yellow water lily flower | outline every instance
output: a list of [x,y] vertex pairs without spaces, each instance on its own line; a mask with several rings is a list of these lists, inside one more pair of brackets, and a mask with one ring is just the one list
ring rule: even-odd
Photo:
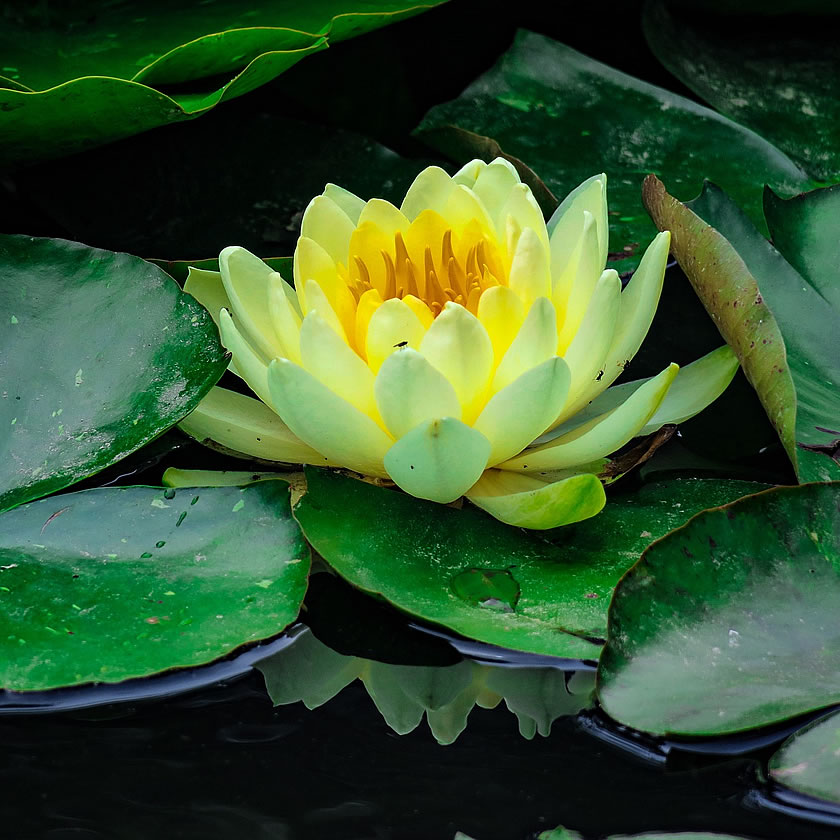
[[232,356],[231,369],[244,379],[262,402],[216,387],[181,425],[189,434],[261,459],[342,467],[395,482],[404,492],[444,504],[464,496],[504,522],[531,528],[548,528],[588,518],[603,508],[606,495],[596,474],[603,459],[635,437],[694,415],[722,392],[738,366],[727,346],[680,370],[674,363],[654,377],[609,388],[638,349],[651,323],[659,299],[669,247],[669,233],[657,235],[625,289],[615,270],[605,269],[608,239],[606,176],[594,176],[571,193],[547,224],[532,194],[510,163],[500,157],[489,164],[472,160],[452,177],[436,166],[419,173],[399,207],[378,198],[366,202],[332,183],[306,207],[294,259],[294,288],[256,256],[237,246],[220,253],[220,273],[191,269],[186,288],[209,309]]

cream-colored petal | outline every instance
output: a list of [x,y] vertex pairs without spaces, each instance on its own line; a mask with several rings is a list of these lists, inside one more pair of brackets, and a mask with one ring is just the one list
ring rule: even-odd
[[280,355],[297,363],[300,363],[300,334],[301,317],[293,304],[296,300],[292,300],[285,288],[286,284],[276,273],[270,284],[268,302],[269,315],[277,341],[281,349]]
[[537,233],[531,228],[524,228],[519,237],[510,267],[508,285],[521,299],[527,310],[536,299],[542,297],[549,298],[551,294],[551,279],[548,252]]
[[201,442],[213,442],[226,450],[265,460],[296,464],[301,463],[334,465],[298,438],[266,404],[250,397],[218,387],[213,387],[202,400],[194,411],[180,422],[179,427],[188,435]]
[[607,259],[609,234],[606,191],[607,179],[605,174],[601,173],[588,179],[576,188],[567,196],[554,213],[548,223],[547,228],[551,238],[552,262],[552,272],[561,272],[574,251],[575,244],[582,228],[582,215],[584,211],[589,212],[595,220],[597,231],[599,260],[600,268],[604,268]]
[[344,211],[353,224],[358,224],[359,217],[365,205],[365,201],[351,192],[335,184],[328,183],[323,191],[323,195],[333,201],[340,209]]
[[420,172],[409,188],[399,210],[412,222],[422,211],[430,209],[442,214],[449,196],[456,186],[448,174],[438,166],[430,166]]
[[319,195],[312,200],[304,212],[301,224],[301,235],[318,243],[330,256],[336,264],[342,264],[347,268],[350,238],[355,225],[341,207],[325,195]]
[[482,201],[467,187],[460,185],[455,185],[448,198],[442,214],[451,228],[457,230],[463,228],[472,221],[476,220],[486,235],[492,235],[495,231],[493,223]]
[[385,467],[392,480],[406,492],[417,497],[443,503],[452,502],[474,485],[485,468],[491,445],[484,436],[455,418],[428,419],[397,440],[385,456]]
[[[514,220],[520,231],[529,228],[535,231],[547,251],[549,250],[549,241],[544,216],[530,189],[527,185],[520,183],[513,186],[499,218],[506,220],[510,217]],[[508,252],[511,257],[513,252]]]
[[473,424],[491,443],[492,449],[488,461],[491,466],[513,457],[530,444],[552,424],[564,403],[570,382],[570,371],[561,357],[553,357],[522,373],[517,379],[494,395]]
[[433,367],[421,354],[407,347],[386,358],[376,377],[374,388],[377,406],[384,422],[395,438],[400,438],[424,421],[434,418],[452,417],[461,420],[461,407],[453,387],[440,372]]
[[250,344],[268,359],[282,353],[282,348],[276,340],[274,329],[268,312],[268,299],[272,276],[276,273],[259,258],[243,248],[231,245],[222,251],[219,258],[221,279],[239,329]]
[[300,331],[300,344],[301,366],[332,391],[352,405],[375,420],[377,415],[373,391],[374,376],[365,363],[318,313],[313,310],[304,318]]
[[486,169],[487,165],[483,160],[477,159],[473,159],[461,167],[451,178],[454,183],[466,186],[472,188],[480,174]]
[[220,321],[219,325],[221,342],[231,353],[235,371],[264,402],[270,403],[267,382],[267,368],[268,360],[252,347],[237,328],[228,311],[223,309],[220,313]]
[[492,286],[481,295],[478,306],[477,317],[487,331],[492,343],[497,365],[499,363],[515,338],[525,318],[525,308],[519,297],[508,286]]
[[368,324],[366,338],[366,350],[367,362],[373,372],[378,372],[385,359],[403,347],[420,348],[426,330],[419,318],[411,308],[401,300],[392,297],[383,303],[373,313]]
[[604,507],[606,499],[602,483],[592,474],[575,475],[556,482],[546,483],[534,477],[500,470],[490,469],[485,472],[477,483],[465,494],[471,502],[507,524],[532,529],[543,530],[573,523],[592,517]]
[[557,337],[555,310],[551,302],[544,297],[540,297],[532,305],[525,320],[498,367],[492,383],[491,392],[496,393],[513,382],[524,373],[556,355]]
[[498,237],[504,237],[504,216],[506,204],[514,187],[521,182],[515,167],[503,158],[497,158],[483,169],[476,179],[473,190],[482,202],[494,224]]
[[404,214],[392,204],[386,200],[374,198],[367,202],[359,217],[358,224],[372,223],[388,236],[393,237],[397,231],[404,233],[408,230],[410,223]]
[[312,312],[317,312],[343,341],[347,342],[347,335],[343,324],[328,298],[318,283],[310,279],[305,282],[306,307],[304,311],[306,316]]
[[494,361],[493,347],[486,329],[477,318],[460,305],[449,302],[435,320],[423,338],[419,348],[423,355],[453,386],[461,404],[465,422],[469,423],[477,416],[487,397]]
[[386,477],[383,460],[393,440],[368,416],[337,395],[304,369],[284,359],[276,359],[269,365],[268,380],[273,407],[292,432],[331,462],[367,475]]
[[532,448],[498,466],[502,469],[529,472],[570,468],[580,464],[585,464],[614,452],[637,435],[655,413],[672,383],[679,369],[678,365],[673,364],[637,390],[624,402],[612,410],[597,417],[548,443]]

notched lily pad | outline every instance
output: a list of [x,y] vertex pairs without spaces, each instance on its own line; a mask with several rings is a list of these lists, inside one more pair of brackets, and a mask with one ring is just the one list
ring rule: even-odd
[[0,687],[15,691],[41,690],[93,682],[117,682],[174,668],[205,664],[242,646],[278,634],[296,618],[305,593],[310,562],[309,551],[290,512],[288,487],[272,480],[247,487],[164,489],[144,487],[104,488],[57,496],[22,506],[0,516]]

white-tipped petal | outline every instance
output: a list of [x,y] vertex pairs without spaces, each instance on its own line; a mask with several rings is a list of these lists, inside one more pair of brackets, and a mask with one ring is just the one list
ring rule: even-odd
[[479,431],[491,442],[492,449],[488,461],[491,466],[508,459],[519,453],[552,424],[565,400],[570,380],[569,370],[564,360],[558,357],[553,357],[533,368],[526,371],[513,382],[495,394],[489,401],[473,425]]
[[592,474],[575,475],[562,480],[548,483],[532,476],[491,469],[486,471],[466,495],[471,502],[507,524],[532,529],[543,530],[573,523],[592,517],[604,507],[606,499],[602,483]]
[[606,193],[607,176],[602,173],[586,180],[569,194],[555,211],[547,225],[551,240],[552,260],[552,272],[561,273],[571,256],[582,226],[582,215],[585,210],[592,215],[596,223],[597,231],[599,260],[601,270],[605,266],[608,252],[609,232]]
[[223,309],[220,313],[219,326],[221,342],[231,352],[234,365],[231,369],[243,379],[262,401],[270,403],[267,382],[267,366],[269,359],[265,358],[251,346],[237,328],[229,312]]
[[300,346],[301,366],[314,376],[324,385],[362,412],[373,418],[376,414],[373,390],[374,375],[365,363],[314,309],[304,319],[300,329]]
[[334,201],[325,195],[319,195],[312,200],[304,212],[301,224],[301,235],[318,243],[330,256],[336,264],[342,264],[347,268],[350,238],[355,225],[341,207]]
[[432,210],[442,215],[451,192],[455,189],[455,184],[448,174],[438,166],[430,166],[423,170],[410,186],[402,203],[400,209],[411,222],[425,210]]
[[383,460],[393,440],[368,416],[340,397],[304,369],[285,359],[276,359],[268,368],[268,380],[272,406],[293,433],[324,456],[326,462],[337,464],[367,475],[386,477]]
[[524,228],[519,236],[509,272],[508,286],[521,298],[526,309],[539,297],[551,298],[551,280],[548,251],[537,233],[531,228]]
[[442,374],[437,370],[417,351],[407,347],[390,355],[384,362],[377,375],[374,386],[376,401],[382,419],[395,438],[400,438],[427,419],[448,417],[461,418],[461,408],[454,389]]
[[679,368],[676,364],[672,364],[661,373],[636,390],[627,400],[609,412],[596,417],[548,443],[532,448],[498,466],[502,469],[529,472],[571,468],[580,464],[585,464],[612,453],[628,442],[640,432],[658,409]]
[[368,324],[366,336],[366,355],[368,364],[375,374],[387,357],[404,346],[416,349],[420,346],[426,330],[418,315],[404,302],[396,298],[390,298],[380,305],[374,312]]
[[524,373],[556,355],[557,340],[556,317],[553,305],[545,297],[540,297],[533,304],[515,338],[499,364],[494,377],[491,390],[495,393],[506,387]]
[[417,497],[448,504],[458,498],[473,486],[485,468],[491,445],[481,433],[454,418],[428,419],[414,428],[394,444],[385,456],[385,467],[392,480],[406,492]]
[[227,450],[260,459],[294,464],[305,463],[334,465],[298,438],[266,404],[250,397],[218,387],[213,387],[202,400],[193,412],[180,422],[179,427],[188,435],[201,442],[212,441]]
[[348,217],[354,225],[358,223],[359,217],[365,205],[365,201],[351,192],[335,184],[328,183],[323,191],[323,195],[333,201]]
[[493,348],[487,331],[478,319],[462,306],[449,301],[425,334],[419,348],[422,354],[453,386],[461,404],[465,421],[470,423],[482,407],[489,388],[494,359]]

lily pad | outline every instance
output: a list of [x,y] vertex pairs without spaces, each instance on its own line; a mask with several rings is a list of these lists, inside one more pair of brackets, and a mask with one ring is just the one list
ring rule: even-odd
[[144,487],[102,488],[53,497],[19,507],[2,515],[0,530],[0,686],[13,691],[42,690],[91,682],[116,682],[173,668],[200,665],[230,653],[240,646],[276,635],[295,619],[305,593],[310,553],[290,513],[288,487],[278,482],[265,482],[244,488],[161,489]]
[[[757,223],[761,224],[761,188],[767,182],[783,193],[797,193],[811,184],[804,172],[775,146],[712,110],[599,63],[562,44],[532,32],[520,31],[512,47],[493,68],[473,82],[456,100],[432,108],[416,131],[423,140],[449,154],[453,147],[453,126],[496,140],[505,152],[522,159],[540,176],[555,195],[561,197],[594,173],[606,171],[609,181],[611,259],[619,270],[634,268],[655,232],[640,203],[640,187],[645,174],[654,171],[667,178],[679,195],[695,196],[705,177],[711,177],[732,193]],[[462,143],[460,163],[481,150]]]
[[832,715],[815,722],[793,734],[769,760],[769,778],[778,784],[803,794],[840,805],[840,713],[836,712]]
[[[611,835],[604,840],[744,840],[744,838],[730,835],[702,832],[670,832],[664,833],[655,832],[642,834],[624,835]],[[576,832],[568,831],[561,826],[551,831],[542,833],[538,836],[538,840],[582,840],[582,836]]]
[[837,605],[840,601],[840,482],[773,489],[701,514],[651,546],[618,586],[609,612],[609,639],[599,665],[598,692],[603,710],[623,724],[655,734],[685,736],[723,735],[776,723],[840,701],[840,638],[837,634]]
[[313,548],[347,581],[363,591],[377,594],[406,612],[480,641],[529,652],[576,659],[597,659],[605,635],[607,606],[614,586],[650,542],[666,533],[700,510],[754,492],[762,486],[740,481],[673,480],[653,483],[637,493],[612,499],[598,517],[548,533],[552,542],[503,524],[470,507],[458,511],[322,469],[306,468],[308,490],[295,508],[295,514]]
[[[835,350],[840,323],[840,307],[827,295],[837,296],[834,270],[830,270],[832,255],[840,228],[833,213],[838,201],[833,189],[812,191],[792,200],[792,205],[768,198],[773,224],[792,259],[807,267],[809,278],[800,275],[760,233],[729,196],[714,185],[706,184],[700,197],[686,205],[674,199],[655,178],[645,182],[644,200],[657,225],[672,232],[672,249],[724,337],[731,344],[790,457],[800,481],[839,479],[837,418],[840,414],[840,358]],[[803,257],[805,243],[811,243],[814,256]]]
[[[815,178],[835,181],[840,175],[840,45],[836,37],[836,25],[822,26],[812,18],[786,16],[782,22],[772,19],[759,20],[752,16],[733,21],[732,17],[698,13],[696,9],[675,9],[663,0],[645,3],[643,21],[644,34],[652,51],[669,71],[717,110],[753,130],[783,150]],[[802,12],[801,2],[789,11]]]
[[0,297],[0,511],[63,488],[118,461],[165,431],[190,412],[225,370],[227,360],[211,317],[160,269],[136,257],[94,249],[68,241],[4,235],[0,239],[0,263],[4,278]]

